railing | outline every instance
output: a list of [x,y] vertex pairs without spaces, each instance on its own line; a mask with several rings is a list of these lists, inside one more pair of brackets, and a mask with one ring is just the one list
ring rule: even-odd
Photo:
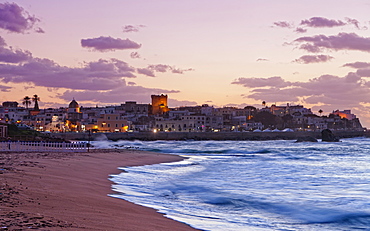
[[86,152],[87,150],[87,143],[85,142],[62,143],[52,142],[33,142],[18,141],[14,142],[0,142],[0,152]]

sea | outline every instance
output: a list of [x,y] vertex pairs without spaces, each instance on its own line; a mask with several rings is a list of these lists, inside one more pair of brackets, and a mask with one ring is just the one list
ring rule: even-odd
[[184,161],[135,167],[122,167],[123,173],[112,176],[114,194],[111,196],[156,209],[167,217],[188,224],[196,229],[217,231],[234,230],[321,230],[370,230],[370,138],[350,138],[335,142],[297,143],[291,140],[251,141],[94,141],[93,145],[98,148],[131,148],[186,157]]

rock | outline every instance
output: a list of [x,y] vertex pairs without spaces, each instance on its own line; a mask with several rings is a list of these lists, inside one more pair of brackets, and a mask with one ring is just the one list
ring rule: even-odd
[[311,136],[308,136],[304,137],[300,137],[295,141],[296,143],[299,142],[318,142],[317,139]]
[[333,133],[330,129],[325,129],[321,131],[322,139],[323,142],[338,142],[340,141],[339,138],[335,137]]

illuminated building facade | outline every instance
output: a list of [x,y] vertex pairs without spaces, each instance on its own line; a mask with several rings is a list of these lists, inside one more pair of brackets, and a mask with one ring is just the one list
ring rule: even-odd
[[168,96],[166,95],[160,94],[162,95],[151,95],[152,103],[152,114],[155,115],[161,115],[169,111],[168,105],[167,102]]

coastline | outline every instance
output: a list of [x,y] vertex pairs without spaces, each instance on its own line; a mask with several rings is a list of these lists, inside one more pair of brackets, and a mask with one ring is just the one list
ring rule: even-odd
[[148,230],[197,230],[185,224],[165,217],[153,209],[134,204],[124,200],[112,197],[107,195],[114,193],[111,189],[112,182],[108,179],[109,175],[123,172],[117,167],[134,166],[179,161],[183,159],[179,156],[154,153],[135,150],[94,150],[88,153],[0,153],[0,177],[1,181],[0,192],[1,203],[0,208],[0,230],[30,229],[49,230]]

